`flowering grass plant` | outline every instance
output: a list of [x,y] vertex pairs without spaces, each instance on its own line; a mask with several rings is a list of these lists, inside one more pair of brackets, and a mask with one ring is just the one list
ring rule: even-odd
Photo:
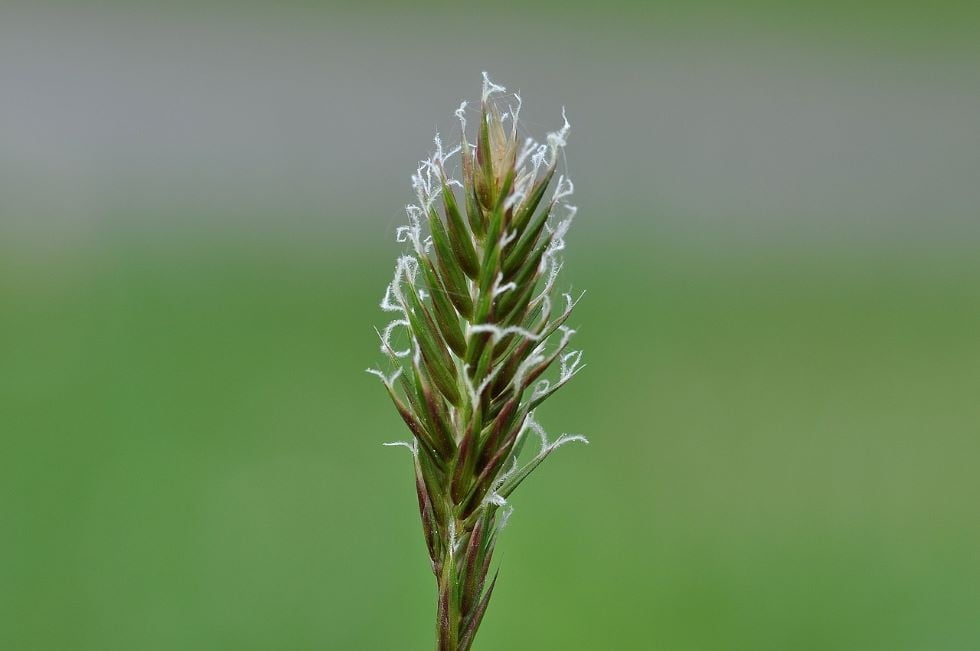
[[[418,201],[406,207],[408,223],[397,229],[397,239],[408,247],[398,260],[380,307],[395,316],[379,334],[389,370],[368,369],[380,379],[412,435],[411,441],[386,444],[404,446],[411,450],[422,529],[437,587],[437,650],[450,651],[470,650],[497,581],[488,577],[496,541],[511,512],[509,499],[520,484],[553,450],[570,441],[588,442],[580,435],[562,435],[551,441],[535,417],[535,410],[580,370],[582,353],[568,349],[574,331],[565,324],[578,300],[567,293],[558,296],[554,289],[562,264],[560,254],[577,209],[567,202],[573,191],[572,181],[558,171],[570,128],[567,120],[542,143],[519,136],[521,97],[495,84],[484,74],[478,126],[472,144],[467,137],[467,102],[455,111],[462,128],[461,143],[447,150],[437,133],[433,154],[421,162],[411,181]],[[528,437],[540,440],[538,451],[521,454]],[[557,367],[557,378],[544,378],[551,367]]]

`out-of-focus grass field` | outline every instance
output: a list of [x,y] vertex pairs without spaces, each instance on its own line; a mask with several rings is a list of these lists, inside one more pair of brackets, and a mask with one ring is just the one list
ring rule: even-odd
[[[980,513],[980,431],[980,268],[966,258],[928,260],[708,255],[616,245],[571,235],[567,282],[589,290],[574,318],[589,367],[538,415],[549,430],[586,433],[593,445],[561,449],[515,496],[516,511],[500,548],[501,579],[478,642],[482,649],[968,649],[980,647]],[[0,263],[0,392],[2,428],[0,562],[0,649],[426,649],[431,645],[434,597],[417,521],[408,457],[379,443],[406,436],[383,392],[363,369],[378,360],[372,324],[384,323],[377,306],[397,248],[381,239],[372,247],[327,240],[312,246],[233,244],[187,239],[158,244],[135,241],[45,262],[11,252]]]

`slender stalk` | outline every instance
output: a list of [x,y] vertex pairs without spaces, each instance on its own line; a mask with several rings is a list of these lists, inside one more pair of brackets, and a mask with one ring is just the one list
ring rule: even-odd
[[[436,152],[421,164],[412,180],[419,203],[407,207],[409,224],[398,229],[398,240],[409,243],[410,251],[400,257],[380,307],[397,315],[380,334],[391,371],[369,370],[381,378],[413,440],[394,444],[407,446],[413,453],[417,495],[424,536],[437,586],[437,651],[465,651],[471,648],[497,580],[488,576],[497,538],[511,511],[507,498],[556,447],[585,437],[564,435],[551,442],[534,417],[534,409],[581,369],[581,351],[566,351],[573,332],[565,324],[576,302],[566,293],[563,307],[554,303],[552,290],[562,263],[558,256],[576,209],[565,202],[573,189],[570,180],[555,173],[569,129],[568,120],[542,144],[517,138],[521,97],[500,98],[505,89],[492,83],[485,73],[479,124],[473,146],[466,139],[466,102],[457,110],[463,133],[460,145],[447,152],[436,135]],[[527,434],[540,436],[540,449],[534,456],[520,456]],[[461,181],[451,178],[449,160],[458,153],[461,159]],[[541,379],[556,360],[560,368],[557,380]],[[402,328],[409,332],[407,348],[395,344]]]

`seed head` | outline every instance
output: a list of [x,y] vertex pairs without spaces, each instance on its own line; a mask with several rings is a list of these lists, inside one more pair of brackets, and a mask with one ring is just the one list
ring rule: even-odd
[[[439,649],[469,649],[496,581],[485,585],[495,542],[512,509],[507,500],[520,483],[553,451],[568,441],[588,442],[583,436],[563,434],[551,443],[533,412],[581,369],[581,351],[567,350],[574,331],[564,324],[578,301],[566,292],[561,302],[552,298],[562,263],[559,256],[576,209],[567,202],[574,190],[571,180],[555,172],[571,126],[562,111],[563,127],[547,135],[544,142],[519,138],[520,95],[508,95],[484,73],[478,126],[471,142],[467,135],[467,102],[456,110],[463,131],[459,145],[446,149],[437,133],[432,154],[420,163],[411,181],[418,202],[406,206],[407,224],[396,229],[396,240],[408,244],[408,251],[398,258],[392,280],[385,292],[380,307],[396,316],[378,333],[391,370],[374,370],[414,438],[404,445],[412,452],[423,531],[439,590]],[[540,438],[539,452],[522,462],[521,453],[528,431]],[[453,158],[459,153],[461,178],[452,178]],[[542,377],[557,360],[559,376],[553,380]]]

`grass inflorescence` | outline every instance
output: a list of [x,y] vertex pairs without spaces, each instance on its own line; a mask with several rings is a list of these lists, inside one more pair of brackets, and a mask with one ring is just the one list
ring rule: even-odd
[[[403,444],[413,453],[417,497],[424,536],[437,586],[437,648],[441,651],[470,650],[497,580],[488,576],[497,536],[510,515],[509,497],[525,478],[556,448],[569,441],[585,441],[584,436],[562,435],[551,442],[534,416],[535,409],[581,369],[581,352],[567,349],[574,331],[565,325],[577,301],[569,294],[554,296],[565,236],[577,210],[566,202],[574,187],[557,169],[570,127],[567,121],[543,143],[518,137],[520,95],[508,95],[485,74],[475,143],[467,141],[466,102],[455,112],[463,128],[460,144],[446,151],[437,134],[434,153],[421,163],[412,179],[418,202],[407,207],[408,224],[397,229],[397,239],[408,244],[408,251],[398,258],[393,279],[386,291],[380,307],[397,315],[379,334],[391,370],[369,370],[379,377],[413,437]],[[541,438],[537,454],[520,455],[529,434]],[[458,154],[460,179],[453,178],[450,163]],[[549,380],[542,377],[557,361],[558,378]],[[407,344],[397,345],[402,331],[408,331]]]

